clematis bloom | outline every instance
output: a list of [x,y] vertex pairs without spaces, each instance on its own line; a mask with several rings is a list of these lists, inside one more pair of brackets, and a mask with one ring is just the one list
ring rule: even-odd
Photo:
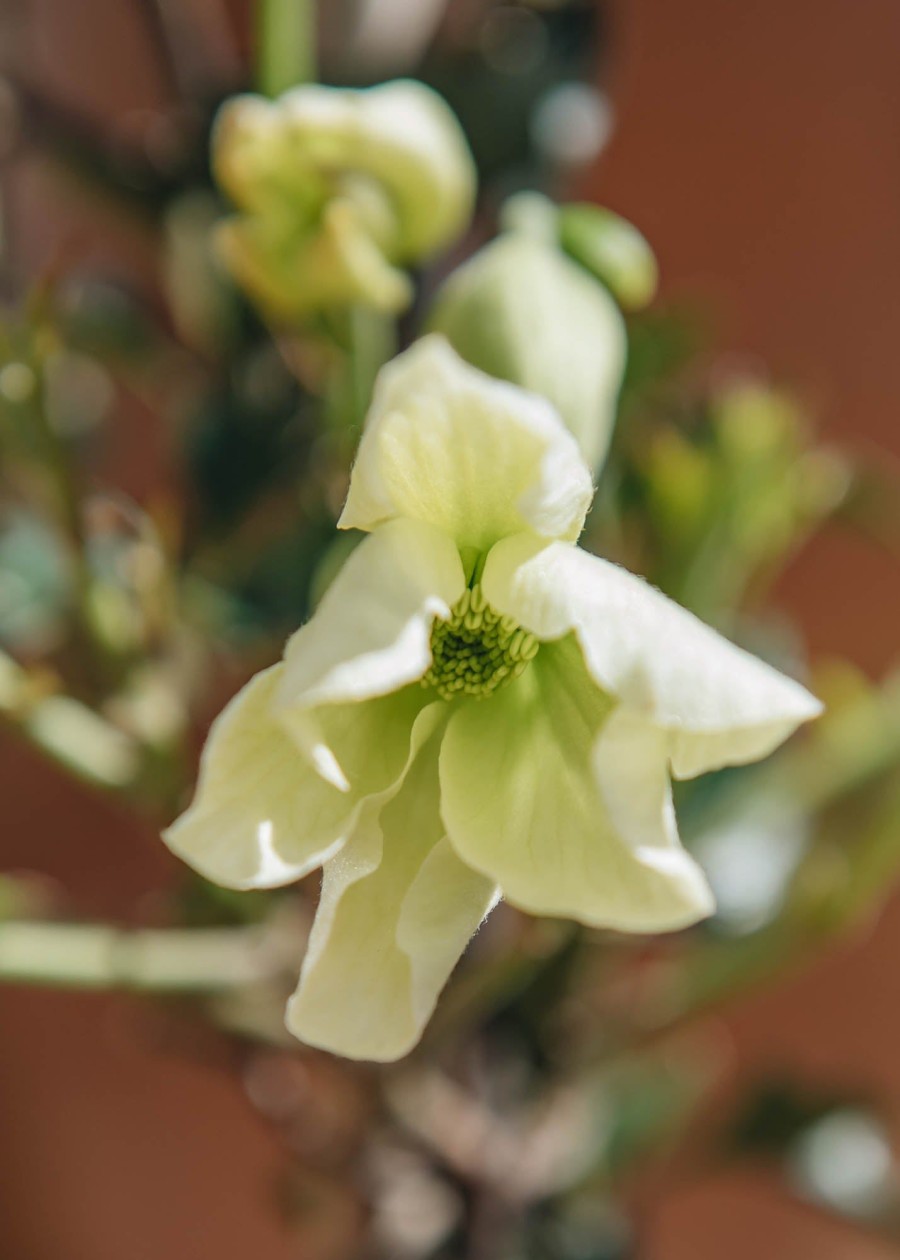
[[305,318],[317,312],[357,304],[397,313],[408,305],[414,289],[403,268],[433,255],[462,232],[473,210],[476,182],[475,166],[459,124],[441,97],[421,83],[402,80],[366,89],[341,89],[318,85],[300,85],[273,102],[252,93],[230,98],[217,115],[212,144],[213,168],[219,183],[241,212],[218,225],[217,248],[236,279],[271,318],[281,321]]
[[321,897],[299,985],[288,1007],[287,1025],[299,1039],[350,1057],[390,1060],[414,1046],[456,961],[499,895],[526,911],[637,933],[681,928],[711,913],[713,900],[703,873],[679,843],[669,780],[763,757],[821,707],[804,688],[725,640],[637,577],[575,545],[592,497],[591,477],[574,439],[547,401],[466,366],[440,337],[432,335],[383,368],[361,442],[340,525],[367,531],[308,622],[290,639],[281,663],[257,676],[230,703],[209,732],[194,803],[166,834],[168,846],[209,879],[236,888],[273,888],[324,866]]

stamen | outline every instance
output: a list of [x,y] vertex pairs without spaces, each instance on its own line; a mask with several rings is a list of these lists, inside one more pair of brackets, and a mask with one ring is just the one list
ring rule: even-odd
[[520,675],[537,653],[540,643],[508,616],[501,616],[488,605],[480,585],[476,584],[464,592],[451,611],[450,620],[435,622],[431,637],[432,664],[422,681],[422,686],[434,688],[443,699],[451,700],[458,696],[467,696],[478,699],[485,698]]

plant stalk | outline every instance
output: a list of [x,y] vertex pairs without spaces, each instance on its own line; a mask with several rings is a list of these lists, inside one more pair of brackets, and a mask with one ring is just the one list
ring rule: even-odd
[[256,84],[259,91],[268,97],[276,97],[288,89],[300,84],[314,82],[316,78],[316,25],[314,0],[259,0],[257,12],[256,39]]

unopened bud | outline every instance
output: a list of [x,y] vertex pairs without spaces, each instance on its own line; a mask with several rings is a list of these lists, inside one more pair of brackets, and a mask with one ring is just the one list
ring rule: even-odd
[[587,462],[596,470],[606,454],[614,423],[626,356],[626,337],[622,316],[604,288],[552,246],[518,233],[509,233],[485,247],[447,280],[438,294],[429,322],[431,328],[444,334],[461,356],[479,369],[543,395],[554,404],[579,443]]
[[298,320],[322,310],[357,304],[397,313],[410,302],[413,290],[404,268],[434,255],[465,228],[475,196],[475,167],[458,123],[442,99],[421,83],[400,81],[369,89],[356,90],[307,85],[291,90],[274,103],[250,94],[233,98],[221,109],[213,135],[213,165],[218,181],[240,212],[219,227],[217,239],[221,255],[239,283],[271,318]]
[[605,284],[626,310],[638,310],[647,305],[655,295],[658,279],[657,263],[650,246],[638,230],[625,220],[607,209],[585,203],[562,206],[559,212],[560,245],[568,254]]

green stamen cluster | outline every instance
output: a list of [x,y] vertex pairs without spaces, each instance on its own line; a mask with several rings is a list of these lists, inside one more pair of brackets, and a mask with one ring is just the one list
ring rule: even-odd
[[462,695],[481,700],[519,676],[538,651],[539,642],[508,616],[501,616],[486,603],[480,584],[465,591],[453,607],[449,621],[436,621],[431,636],[432,665],[422,680],[422,686],[433,687],[446,701]]

